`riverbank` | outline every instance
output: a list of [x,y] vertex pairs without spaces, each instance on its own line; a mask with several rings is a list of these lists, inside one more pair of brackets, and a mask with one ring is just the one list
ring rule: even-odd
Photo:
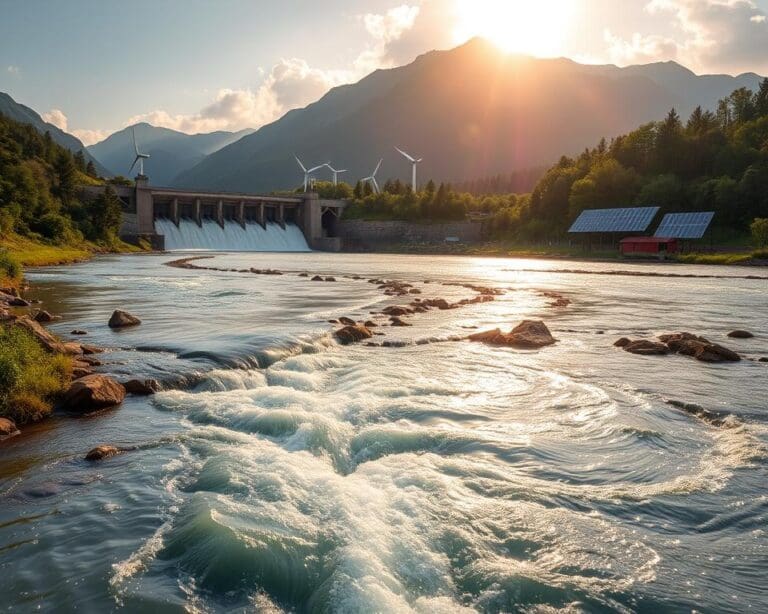
[[444,255],[551,260],[570,260],[586,262],[616,262],[660,264],[671,263],[699,265],[725,265],[768,266],[768,251],[739,249],[734,251],[712,252],[694,252],[672,255],[664,260],[653,258],[630,258],[622,256],[615,248],[609,249],[587,250],[578,247],[560,246],[523,246],[502,242],[479,243],[447,243],[443,244],[429,243],[397,243],[376,245],[376,251],[351,251],[347,253],[372,253],[414,255]]

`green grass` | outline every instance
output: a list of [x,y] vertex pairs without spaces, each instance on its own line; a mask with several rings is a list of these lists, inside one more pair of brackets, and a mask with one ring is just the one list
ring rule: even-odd
[[675,261],[688,264],[725,265],[734,265],[747,263],[757,256],[751,253],[735,252],[734,253],[729,252],[725,253],[696,253],[680,254],[675,257]]
[[36,421],[48,416],[52,410],[54,401],[66,388],[70,380],[72,369],[72,359],[68,356],[47,353],[28,331],[12,326],[1,326],[0,331],[0,416],[8,417],[20,424]]
[[22,268],[21,264],[17,258],[5,250],[0,250],[0,286],[5,288],[12,287],[17,287],[21,280],[22,276]]

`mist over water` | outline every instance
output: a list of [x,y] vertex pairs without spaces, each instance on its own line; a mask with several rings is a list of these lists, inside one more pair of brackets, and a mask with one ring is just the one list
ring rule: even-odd
[[[86,419],[58,418],[0,446],[0,594],[13,610],[157,611],[440,612],[475,611],[766,611],[764,577],[768,559],[766,472],[768,365],[755,362],[711,366],[682,357],[638,357],[612,347],[613,340],[688,329],[752,357],[768,356],[766,280],[740,279],[754,269],[591,264],[474,258],[269,253],[218,255],[199,264],[229,269],[276,268],[286,275],[270,276],[165,267],[175,256],[104,257],[83,265],[37,271],[31,276],[38,295],[65,318],[52,328],[64,336],[75,327],[87,329],[89,341],[113,348],[101,370],[122,377],[132,374],[159,379],[172,387],[150,399],[131,398],[119,409]],[[389,297],[356,275],[408,281],[428,297],[457,301],[474,295],[460,283],[486,284],[505,291],[493,302],[417,315],[409,328],[379,328],[397,347],[337,346],[327,320],[345,316],[361,319],[408,298]],[[492,347],[450,339],[497,326],[507,330],[524,318],[543,319],[560,342],[537,352]],[[667,404],[673,398],[728,415],[724,427],[713,426]],[[97,443],[137,446],[136,450],[95,465],[81,459]],[[615,268],[724,276],[678,279],[600,275]],[[104,326],[111,311],[120,306],[143,318],[141,327],[115,332]],[[565,310],[549,307],[544,291],[560,292],[573,301]],[[736,327],[754,331],[755,340],[730,340],[724,336]],[[297,272],[335,276],[338,282],[311,282]],[[566,267],[583,273],[551,272]]]

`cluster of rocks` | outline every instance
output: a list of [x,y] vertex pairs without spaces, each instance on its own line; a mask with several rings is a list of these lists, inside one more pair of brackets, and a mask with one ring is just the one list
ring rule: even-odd
[[[739,354],[729,348],[713,342],[701,336],[686,332],[660,335],[657,341],[645,339],[634,340],[624,337],[616,341],[613,345],[631,353],[641,355],[659,355],[678,354],[691,357],[703,362],[713,363],[726,362],[736,362],[741,360]],[[740,333],[747,331],[733,331]]]
[[337,281],[335,277],[329,276],[325,276],[325,277],[318,275],[316,275],[311,278],[311,281],[330,282],[335,282]]
[[543,297],[549,299],[548,306],[555,308],[564,308],[569,306],[572,301],[563,295],[559,293],[551,291],[543,291],[539,294]]

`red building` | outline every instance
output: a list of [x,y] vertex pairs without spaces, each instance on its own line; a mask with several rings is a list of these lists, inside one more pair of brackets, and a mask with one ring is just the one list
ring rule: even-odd
[[639,255],[662,256],[666,254],[672,254],[678,252],[678,246],[677,239],[673,238],[649,237],[630,237],[620,240],[620,250],[623,256]]

